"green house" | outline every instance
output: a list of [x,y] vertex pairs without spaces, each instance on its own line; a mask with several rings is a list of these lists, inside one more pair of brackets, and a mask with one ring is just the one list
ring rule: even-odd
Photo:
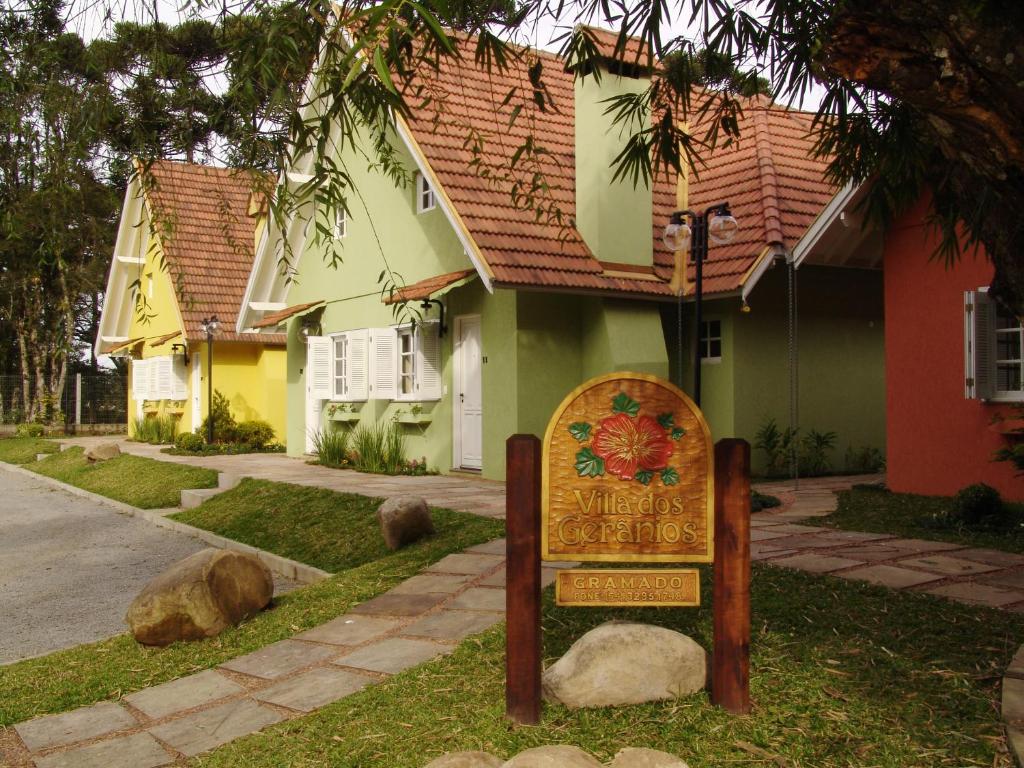
[[[343,211],[301,206],[283,227],[271,222],[257,255],[237,325],[238,332],[288,332],[287,449],[293,456],[311,452],[315,432],[397,419],[405,433],[408,455],[442,471],[465,470],[502,480],[506,437],[516,433],[541,434],[564,395],[592,376],[627,369],[670,378],[690,392],[694,351],[693,264],[682,299],[669,283],[680,268],[660,237],[685,187],[693,209],[728,200],[741,233],[728,245],[713,245],[703,271],[702,405],[715,437],[736,435],[750,439],[766,419],[837,432],[836,464],[848,445],[884,447],[884,394],[881,275],[845,257],[842,267],[817,266],[791,271],[788,253],[833,196],[807,134],[810,116],[755,99],[745,103],[739,142],[716,151],[693,179],[659,178],[652,188],[613,181],[611,164],[624,139],[605,111],[607,98],[647,87],[649,73],[611,74],[614,34],[597,33],[610,54],[602,77],[574,76],[557,56],[541,53],[551,108],[524,107],[514,120],[503,100],[510,89],[528,87],[527,63],[520,61],[501,73],[478,70],[468,46],[459,64],[430,78],[434,101],[410,122],[397,117],[389,141],[412,179],[404,186],[367,167],[366,155],[351,146],[332,158],[354,181]],[[299,189],[311,179],[302,159],[280,178]],[[544,148],[510,162],[529,134]],[[524,203],[519,190],[544,188]]]

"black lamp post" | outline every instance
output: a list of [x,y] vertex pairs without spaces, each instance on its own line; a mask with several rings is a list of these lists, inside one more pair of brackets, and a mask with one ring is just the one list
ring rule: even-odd
[[213,341],[214,333],[219,329],[219,322],[216,315],[207,318],[203,318],[201,322],[201,329],[206,336],[207,348],[207,371],[208,393],[208,429],[207,442],[212,445],[214,440],[214,433],[212,371],[213,347]]
[[721,244],[731,242],[738,230],[738,223],[731,213],[729,204],[725,202],[708,207],[701,215],[689,209],[674,212],[664,232],[663,241],[670,250],[677,252],[689,248],[695,262],[695,315],[694,383],[693,398],[699,408],[701,401],[701,367],[702,351],[701,347],[703,286],[703,265],[708,253],[709,240]]

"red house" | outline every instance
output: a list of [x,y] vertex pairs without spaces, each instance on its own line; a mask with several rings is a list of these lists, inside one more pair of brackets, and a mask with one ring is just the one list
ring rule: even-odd
[[825,263],[845,260],[852,265],[869,266],[883,270],[887,409],[887,480],[891,490],[931,495],[951,495],[967,485],[982,482],[997,488],[1006,499],[1024,500],[1024,479],[1010,463],[993,461],[993,453],[1006,445],[1009,422],[1000,423],[998,418],[1015,419],[1014,403],[1024,403],[1024,360],[1021,322],[988,298],[987,289],[994,267],[981,252],[966,255],[951,267],[933,258],[940,235],[927,224],[927,199],[904,214],[883,234],[878,228],[864,225],[857,207],[867,188],[848,187],[838,193],[793,251],[795,263]]

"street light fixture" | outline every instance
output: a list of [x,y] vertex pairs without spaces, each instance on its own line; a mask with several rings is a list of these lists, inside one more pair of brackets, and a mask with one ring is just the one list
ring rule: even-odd
[[695,265],[695,301],[696,317],[695,324],[694,381],[693,398],[699,408],[701,400],[701,370],[702,294],[703,264],[707,257],[709,240],[717,244],[726,244],[733,240],[739,228],[737,220],[732,216],[728,202],[708,207],[702,214],[689,210],[675,211],[664,230],[663,241],[666,247],[675,252],[690,249]]
[[212,445],[214,440],[214,433],[212,371],[213,347],[213,339],[214,335],[219,328],[219,322],[217,316],[213,316],[201,319],[201,330],[206,335],[207,349],[208,412],[208,427],[207,442]]

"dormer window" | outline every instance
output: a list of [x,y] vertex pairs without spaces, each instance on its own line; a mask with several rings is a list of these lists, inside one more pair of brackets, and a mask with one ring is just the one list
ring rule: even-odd
[[347,211],[343,208],[338,208],[336,215],[333,235],[335,239],[340,239],[345,237],[347,233]]
[[421,173],[417,175],[416,190],[417,188],[417,213],[422,213],[434,209],[436,205],[435,193],[425,175]]

